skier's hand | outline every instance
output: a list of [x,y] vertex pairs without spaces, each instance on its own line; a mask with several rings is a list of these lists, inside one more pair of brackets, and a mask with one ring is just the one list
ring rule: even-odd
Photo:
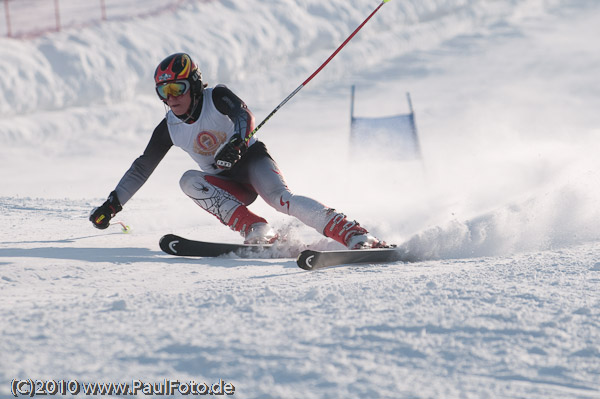
[[108,198],[101,206],[97,207],[91,211],[89,219],[97,229],[106,229],[109,225],[110,219],[116,215],[122,208],[115,191],[110,193]]
[[245,144],[239,135],[234,135],[228,142],[224,143],[219,147],[215,153],[215,163],[219,169],[230,169],[238,162],[245,151],[246,147]]

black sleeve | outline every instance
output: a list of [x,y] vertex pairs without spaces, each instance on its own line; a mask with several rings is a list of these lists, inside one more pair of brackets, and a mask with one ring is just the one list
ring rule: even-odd
[[155,129],[149,142],[142,155],[133,162],[130,168],[124,175],[118,184],[115,190],[122,206],[124,205],[143,185],[173,145],[168,129],[166,119],[163,119]]
[[217,110],[231,119],[234,124],[235,133],[240,135],[244,139],[254,130],[255,124],[255,120],[254,116],[245,103],[228,88],[222,85],[217,85],[212,92],[212,98]]

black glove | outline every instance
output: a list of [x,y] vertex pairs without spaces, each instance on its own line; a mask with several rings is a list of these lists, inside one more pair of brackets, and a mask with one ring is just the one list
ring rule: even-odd
[[90,215],[89,219],[97,229],[106,229],[109,225],[110,219],[123,209],[115,191],[110,193],[110,194],[107,200],[99,207],[93,209]]
[[219,169],[231,169],[240,159],[247,149],[246,145],[239,135],[234,135],[229,141],[221,145],[217,150],[215,154],[215,160],[216,164]]

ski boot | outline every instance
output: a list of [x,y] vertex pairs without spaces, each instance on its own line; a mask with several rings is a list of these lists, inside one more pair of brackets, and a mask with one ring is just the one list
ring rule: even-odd
[[324,230],[323,234],[327,237],[331,238],[350,249],[385,248],[389,246],[384,242],[371,235],[366,229],[362,227],[355,221],[348,221],[345,215],[340,213],[336,213],[327,224]]
[[271,244],[278,239],[278,234],[270,227],[265,219],[253,213],[244,205],[240,205],[233,213],[227,225],[233,230],[239,232],[245,240],[243,244]]

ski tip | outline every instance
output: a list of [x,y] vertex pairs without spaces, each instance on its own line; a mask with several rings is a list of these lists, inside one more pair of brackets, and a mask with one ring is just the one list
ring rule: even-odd
[[311,250],[305,250],[300,253],[300,254],[297,259],[297,265],[301,268],[309,271],[314,270],[314,266],[313,263],[312,263],[316,255],[316,252]]
[[180,237],[173,234],[167,234],[160,238],[159,243],[160,248],[165,252],[169,254],[176,255],[177,255],[176,245],[180,242]]

